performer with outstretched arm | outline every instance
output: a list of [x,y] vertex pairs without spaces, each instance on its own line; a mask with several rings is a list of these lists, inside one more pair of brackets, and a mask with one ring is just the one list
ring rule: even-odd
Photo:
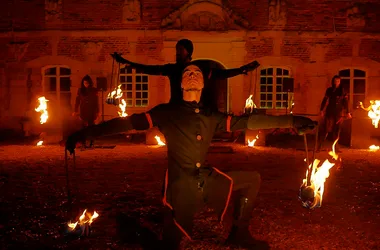
[[[181,79],[183,69],[192,61],[193,43],[187,39],[180,39],[176,45],[176,63],[172,64],[172,63],[161,65],[148,65],[132,62],[124,58],[119,54],[115,53],[111,56],[118,62],[124,64],[136,69],[145,74],[152,75],[157,75],[168,76],[170,81],[171,97],[169,103],[178,103],[182,101]],[[204,92],[201,98],[204,105],[208,106],[212,105],[214,109],[216,105],[212,93],[207,88],[207,80],[211,81],[213,79],[227,79],[241,74],[245,74],[259,67],[260,64],[256,61],[254,61],[239,68],[227,69],[209,69],[201,68],[205,76],[206,76],[205,81],[207,91],[202,91]]]
[[263,246],[267,250],[267,244],[256,240],[252,237],[248,229],[250,219],[254,208],[253,203],[257,195],[260,184],[260,174],[252,171],[233,171],[224,173],[216,168],[204,166],[205,159],[214,133],[218,131],[234,131],[242,129],[294,128],[304,132],[314,128],[314,122],[308,118],[300,116],[280,116],[258,115],[232,116],[213,111],[203,106],[200,99],[204,83],[204,79],[201,69],[192,62],[182,71],[182,87],[183,99],[177,103],[161,104],[144,113],[136,114],[123,118],[116,118],[101,124],[81,130],[71,135],[66,142],[66,149],[73,153],[76,143],[86,138],[125,132],[132,129],[145,130],[154,126],[158,127],[165,137],[167,145],[168,165],[164,180],[165,186],[163,196],[163,202],[167,209],[166,217],[171,219],[165,219],[162,245],[160,249],[178,249],[182,236],[187,236],[190,240],[193,223],[193,216],[204,202],[214,209],[222,222],[233,192],[237,192],[234,202],[234,220],[232,229],[227,240],[228,244],[250,248]]

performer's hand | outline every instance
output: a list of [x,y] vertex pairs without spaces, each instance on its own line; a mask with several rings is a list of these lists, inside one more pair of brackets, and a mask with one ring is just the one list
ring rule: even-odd
[[252,71],[259,67],[260,65],[257,61],[253,61],[253,62],[247,64],[239,68],[243,71],[243,74],[247,74],[250,71]]
[[78,112],[74,112],[73,111],[72,116],[78,116],[80,114]]
[[112,57],[116,62],[124,64],[128,64],[129,62],[129,61],[125,59],[121,56],[122,55],[116,52],[112,53],[114,54],[111,54]]
[[301,116],[293,116],[293,126],[297,131],[300,135],[310,132],[314,129],[317,124],[317,123],[312,120],[309,118]]
[[351,113],[348,113],[346,117],[347,119],[351,119],[352,117]]
[[65,148],[71,153],[69,154],[73,154],[75,150],[76,146],[78,142],[83,141],[85,140],[85,136],[81,129],[80,131],[74,133],[69,136],[66,142],[66,146]]

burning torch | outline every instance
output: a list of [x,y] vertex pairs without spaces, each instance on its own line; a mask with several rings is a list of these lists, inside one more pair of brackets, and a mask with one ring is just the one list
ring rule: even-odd
[[[127,104],[126,102],[123,98],[122,100],[123,94],[121,87],[121,84],[117,84],[120,78],[120,62],[118,62],[118,67],[116,67],[117,72],[116,75],[116,80],[115,78],[116,83],[113,91],[110,92],[107,96],[106,103],[112,105],[118,106],[120,110],[118,113],[120,117],[125,117],[129,115],[125,112],[125,111]],[[112,67],[111,80],[111,90],[114,85],[114,80],[115,64],[115,60],[114,55],[120,55],[115,52],[115,53],[110,55],[113,57]]]

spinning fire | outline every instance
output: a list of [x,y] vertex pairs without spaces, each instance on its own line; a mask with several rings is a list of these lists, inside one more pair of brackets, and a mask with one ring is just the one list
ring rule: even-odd
[[[324,192],[324,184],[326,180],[329,176],[329,171],[332,167],[336,165],[336,163],[340,164],[341,158],[336,154],[335,150],[335,146],[339,139],[339,138],[332,144],[332,151],[329,152],[329,154],[332,158],[333,163],[326,159],[321,166],[318,167],[320,160],[316,159],[309,165],[306,174],[306,178],[302,180],[302,184],[300,188],[299,197],[304,207],[312,209],[318,207],[322,207],[322,200]],[[308,174],[311,170],[311,175]],[[310,176],[310,180],[308,180],[309,176]]]
[[[244,109],[244,113],[247,114],[249,114],[253,112],[253,110],[257,108],[257,107],[253,101],[252,99],[253,95],[250,95],[246,100],[246,104]],[[248,147],[254,147],[254,146],[256,142],[259,137],[257,134],[256,137],[253,139],[252,140],[248,139],[247,142]]]
[[[48,118],[47,103],[50,100],[48,100],[43,96],[38,98],[39,104],[39,105],[36,109],[35,107],[35,111],[41,113],[40,118],[40,124],[42,124],[46,123]],[[42,146],[43,144],[43,140],[41,140],[35,145],[38,146]]]
[[372,123],[375,128],[378,128],[379,123],[380,119],[380,100],[371,100],[370,102],[370,106],[366,108],[364,107],[362,102],[359,102],[359,106],[364,110],[368,111],[368,116],[372,119]]
[[95,210],[94,212],[91,216],[91,214],[87,212],[87,209],[85,209],[81,216],[80,215],[79,220],[74,223],[70,222],[67,225],[70,233],[76,233],[80,235],[81,236],[88,236],[90,232],[90,227],[92,223],[95,219],[99,217],[99,215]]

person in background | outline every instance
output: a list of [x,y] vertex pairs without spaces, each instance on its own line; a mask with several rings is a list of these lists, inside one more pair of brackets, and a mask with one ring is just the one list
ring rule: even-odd
[[331,87],[327,89],[324,97],[321,104],[320,109],[321,122],[320,129],[319,149],[321,148],[323,143],[326,139],[330,139],[334,141],[339,138],[340,130],[342,122],[346,119],[350,119],[351,115],[349,111],[348,96],[341,84],[341,79],[337,74],[332,79],[331,83]]
[[[72,116],[79,116],[83,123],[83,127],[95,125],[95,121],[98,119],[100,114],[99,109],[99,102],[97,89],[93,86],[93,82],[90,76],[86,74],[83,78],[81,82],[81,86],[78,91],[75,103],[75,110]],[[90,147],[94,146],[93,145],[93,141],[91,139],[90,143]],[[83,146],[85,147],[85,142]]]

